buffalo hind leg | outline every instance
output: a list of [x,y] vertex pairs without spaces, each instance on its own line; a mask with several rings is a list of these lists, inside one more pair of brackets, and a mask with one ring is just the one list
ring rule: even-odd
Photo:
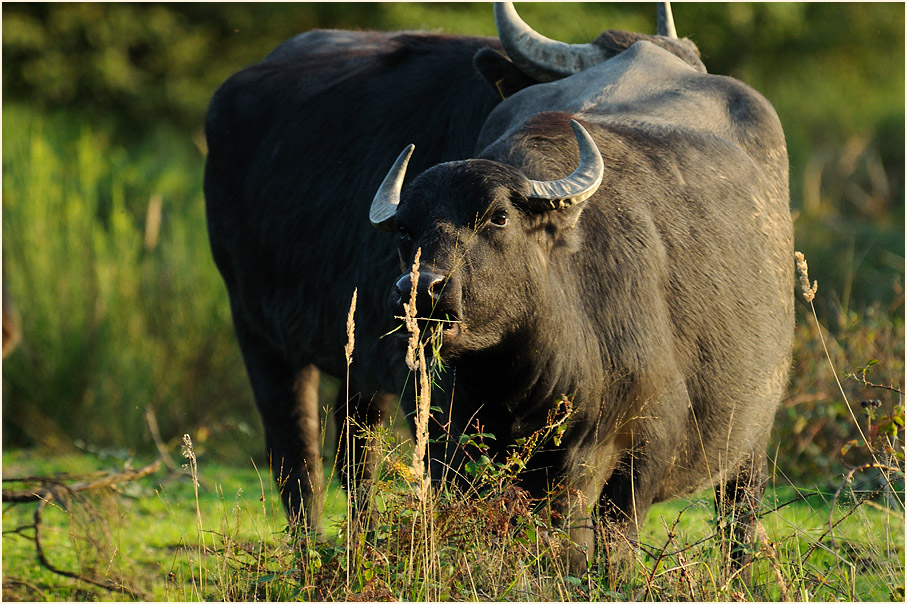
[[[339,470],[342,485],[350,493],[359,496],[358,504],[363,504],[363,490],[359,487],[370,481],[375,470],[377,461],[374,454],[373,447],[369,446],[368,437],[369,430],[388,418],[397,398],[393,394],[377,393],[370,400],[366,400],[359,392],[347,398],[346,390],[342,385],[335,406],[338,433],[336,462]],[[348,431],[350,438],[346,439]]]
[[715,486],[716,506],[723,546],[732,564],[732,572],[739,572],[740,576],[746,580],[750,576],[749,567],[752,561],[759,507],[767,480],[767,462],[764,454],[753,453],[744,458],[737,470],[723,483]]
[[234,314],[235,328],[265,432],[266,450],[274,477],[281,491],[281,497],[291,525],[307,528],[318,534],[321,528],[322,492],[323,475],[318,399],[319,370],[313,365],[307,365],[298,370],[292,369],[285,359],[262,337],[250,329]]

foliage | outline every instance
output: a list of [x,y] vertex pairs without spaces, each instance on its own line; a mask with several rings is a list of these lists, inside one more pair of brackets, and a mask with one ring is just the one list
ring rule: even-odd
[[[751,580],[743,579],[728,567],[710,493],[654,506],[642,530],[639,549],[628,565],[615,568],[598,557],[584,578],[565,573],[559,556],[565,537],[541,514],[532,512],[539,505],[513,486],[487,489],[480,495],[438,490],[422,503],[409,466],[409,451],[391,432],[373,432],[382,476],[371,485],[366,505],[347,514],[344,494],[334,483],[326,496],[327,532],[320,540],[287,531],[278,496],[268,476],[247,467],[216,466],[201,455],[194,475],[161,474],[124,486],[123,491],[76,497],[60,491],[61,505],[46,510],[42,525],[44,554],[59,568],[78,571],[84,576],[113,579],[152,601],[433,600],[601,601],[880,600],[902,600],[904,560],[903,482],[885,496],[862,477],[840,493],[770,487],[759,518],[766,536],[757,544]],[[53,574],[34,562],[33,504],[3,505],[3,599],[124,600],[126,596]],[[7,477],[118,468],[123,463],[87,455],[43,458],[24,452],[3,454]]]
[[[898,427],[895,418],[899,415],[903,423],[904,398],[898,391],[904,389],[905,334],[903,317],[889,314],[876,304],[861,315],[851,312],[844,316],[834,333],[823,327],[824,345],[812,316],[801,315],[796,330],[793,371],[789,395],[779,411],[775,429],[775,440],[769,453],[776,457],[779,470],[792,481],[802,483],[811,477],[840,475],[845,469],[872,461],[872,449],[903,465],[903,424]],[[868,448],[859,431],[872,437]],[[886,436],[894,438],[893,444],[885,440]],[[880,426],[887,426],[887,432],[878,430]],[[839,380],[843,388],[843,395],[838,386]]]
[[[4,287],[18,306],[24,339],[14,354],[3,362],[4,446],[38,441],[53,448],[71,446],[71,438],[99,447],[152,449],[145,417],[146,408],[154,411],[168,440],[185,426],[242,429],[257,425],[231,325],[224,289],[209,256],[200,185],[202,156],[190,141],[162,131],[129,149],[112,141],[108,132],[70,121],[67,116],[48,119],[8,105],[3,111],[3,239]],[[235,436],[221,445],[236,448]]]

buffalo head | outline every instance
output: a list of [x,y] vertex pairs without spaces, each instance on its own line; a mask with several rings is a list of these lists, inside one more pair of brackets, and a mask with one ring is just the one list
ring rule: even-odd
[[[403,150],[373,199],[370,218],[376,228],[399,233],[401,257],[411,264],[417,250],[421,250],[421,265],[415,291],[418,318],[445,322],[443,356],[450,356],[466,350],[475,351],[493,347],[518,326],[532,320],[531,312],[542,289],[534,286],[542,281],[550,253],[563,246],[582,209],[582,203],[595,193],[604,175],[603,159],[591,136],[580,123],[570,120],[579,148],[579,165],[570,175],[555,181],[532,180],[515,167],[494,160],[476,159],[438,164],[420,175],[401,193],[402,183],[413,145]],[[414,285],[409,271],[397,278],[389,298],[395,315],[403,315],[403,303],[409,300]]]

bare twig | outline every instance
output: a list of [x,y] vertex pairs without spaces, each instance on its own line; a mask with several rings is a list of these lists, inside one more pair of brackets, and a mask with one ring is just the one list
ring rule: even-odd
[[78,574],[55,567],[47,558],[41,543],[41,522],[43,508],[52,500],[53,494],[41,499],[34,513],[35,537],[34,536],[36,551],[39,561],[43,566],[53,573],[97,586],[115,592],[125,594],[137,600],[148,600],[147,596],[120,583],[107,579],[99,579]]
[[151,406],[147,406],[145,412],[145,417],[151,434],[156,447],[163,461],[172,472],[180,472],[172,457],[169,453],[161,437],[155,414]]
[[2,583],[4,590],[4,597],[7,588],[13,586],[22,586],[34,592],[39,596],[35,601],[49,601],[49,598],[45,591],[44,591],[37,586],[29,582],[23,580],[5,577],[4,576]]
[[861,385],[868,388],[882,389],[897,393],[903,396],[905,393],[904,391],[894,387],[874,383],[869,381],[864,378],[858,378]]
[[684,508],[680,512],[669,530],[666,523],[662,517],[662,523],[667,533],[668,539],[658,552],[657,557],[653,556],[655,559],[651,572],[646,575],[646,589],[645,593],[641,599],[646,600],[649,596],[657,570],[665,556],[666,551],[669,545],[672,545],[675,537],[675,531],[685,511],[690,508],[693,504],[689,504]]
[[[68,477],[30,477],[15,479],[4,479],[4,482],[41,482],[43,487],[36,489],[12,491],[3,491],[2,500],[9,503],[21,503],[37,501],[38,505],[34,514],[34,524],[24,528],[33,528],[35,533],[33,538],[39,563],[53,573],[87,583],[140,600],[147,600],[147,596],[120,583],[107,579],[100,579],[82,575],[58,568],[49,561],[41,543],[42,531],[41,521],[44,507],[50,502],[61,498],[61,493],[70,494],[106,488],[122,483],[136,480],[157,472],[163,464],[161,459],[138,470],[128,470],[112,474],[107,474],[95,479],[67,485],[65,481]],[[27,583],[19,583],[30,587]]]
[[[834,549],[834,536],[833,534],[834,528],[843,522],[848,518],[858,509],[859,505],[852,508],[836,521],[827,528],[814,542],[802,557],[804,564],[816,549],[820,548],[827,552],[839,560],[849,564],[849,562],[838,554]],[[823,539],[828,535],[831,535],[832,543],[832,549],[822,544]],[[873,496],[879,493],[885,487],[881,487],[869,496]],[[840,493],[841,489],[839,489],[835,497],[836,499]],[[834,499],[831,505],[833,512],[834,506]],[[850,473],[854,472],[861,468],[856,468]],[[875,464],[867,464],[867,466],[871,466]]]
[[[65,478],[53,477],[30,477],[26,479],[4,479],[4,481],[31,481],[40,482],[46,485],[63,486],[68,492],[80,492],[113,486],[117,484],[136,480],[157,472],[161,467],[163,463],[160,459],[138,470],[128,470],[113,474],[108,474],[96,480],[81,482],[70,485],[64,483]],[[10,491],[2,492],[2,502],[16,503],[40,501],[53,499],[54,487],[45,487],[39,489]]]

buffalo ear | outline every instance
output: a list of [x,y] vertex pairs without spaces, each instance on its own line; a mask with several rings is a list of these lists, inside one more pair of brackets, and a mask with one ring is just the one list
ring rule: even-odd
[[505,99],[515,93],[527,87],[538,83],[538,81],[526,75],[516,67],[506,55],[489,47],[481,48],[474,56],[473,63],[475,67],[495,90]]
[[576,232],[574,228],[578,224],[581,215],[586,206],[585,204],[578,204],[576,205],[548,212],[551,227],[555,227],[556,235],[556,239],[573,238]]

